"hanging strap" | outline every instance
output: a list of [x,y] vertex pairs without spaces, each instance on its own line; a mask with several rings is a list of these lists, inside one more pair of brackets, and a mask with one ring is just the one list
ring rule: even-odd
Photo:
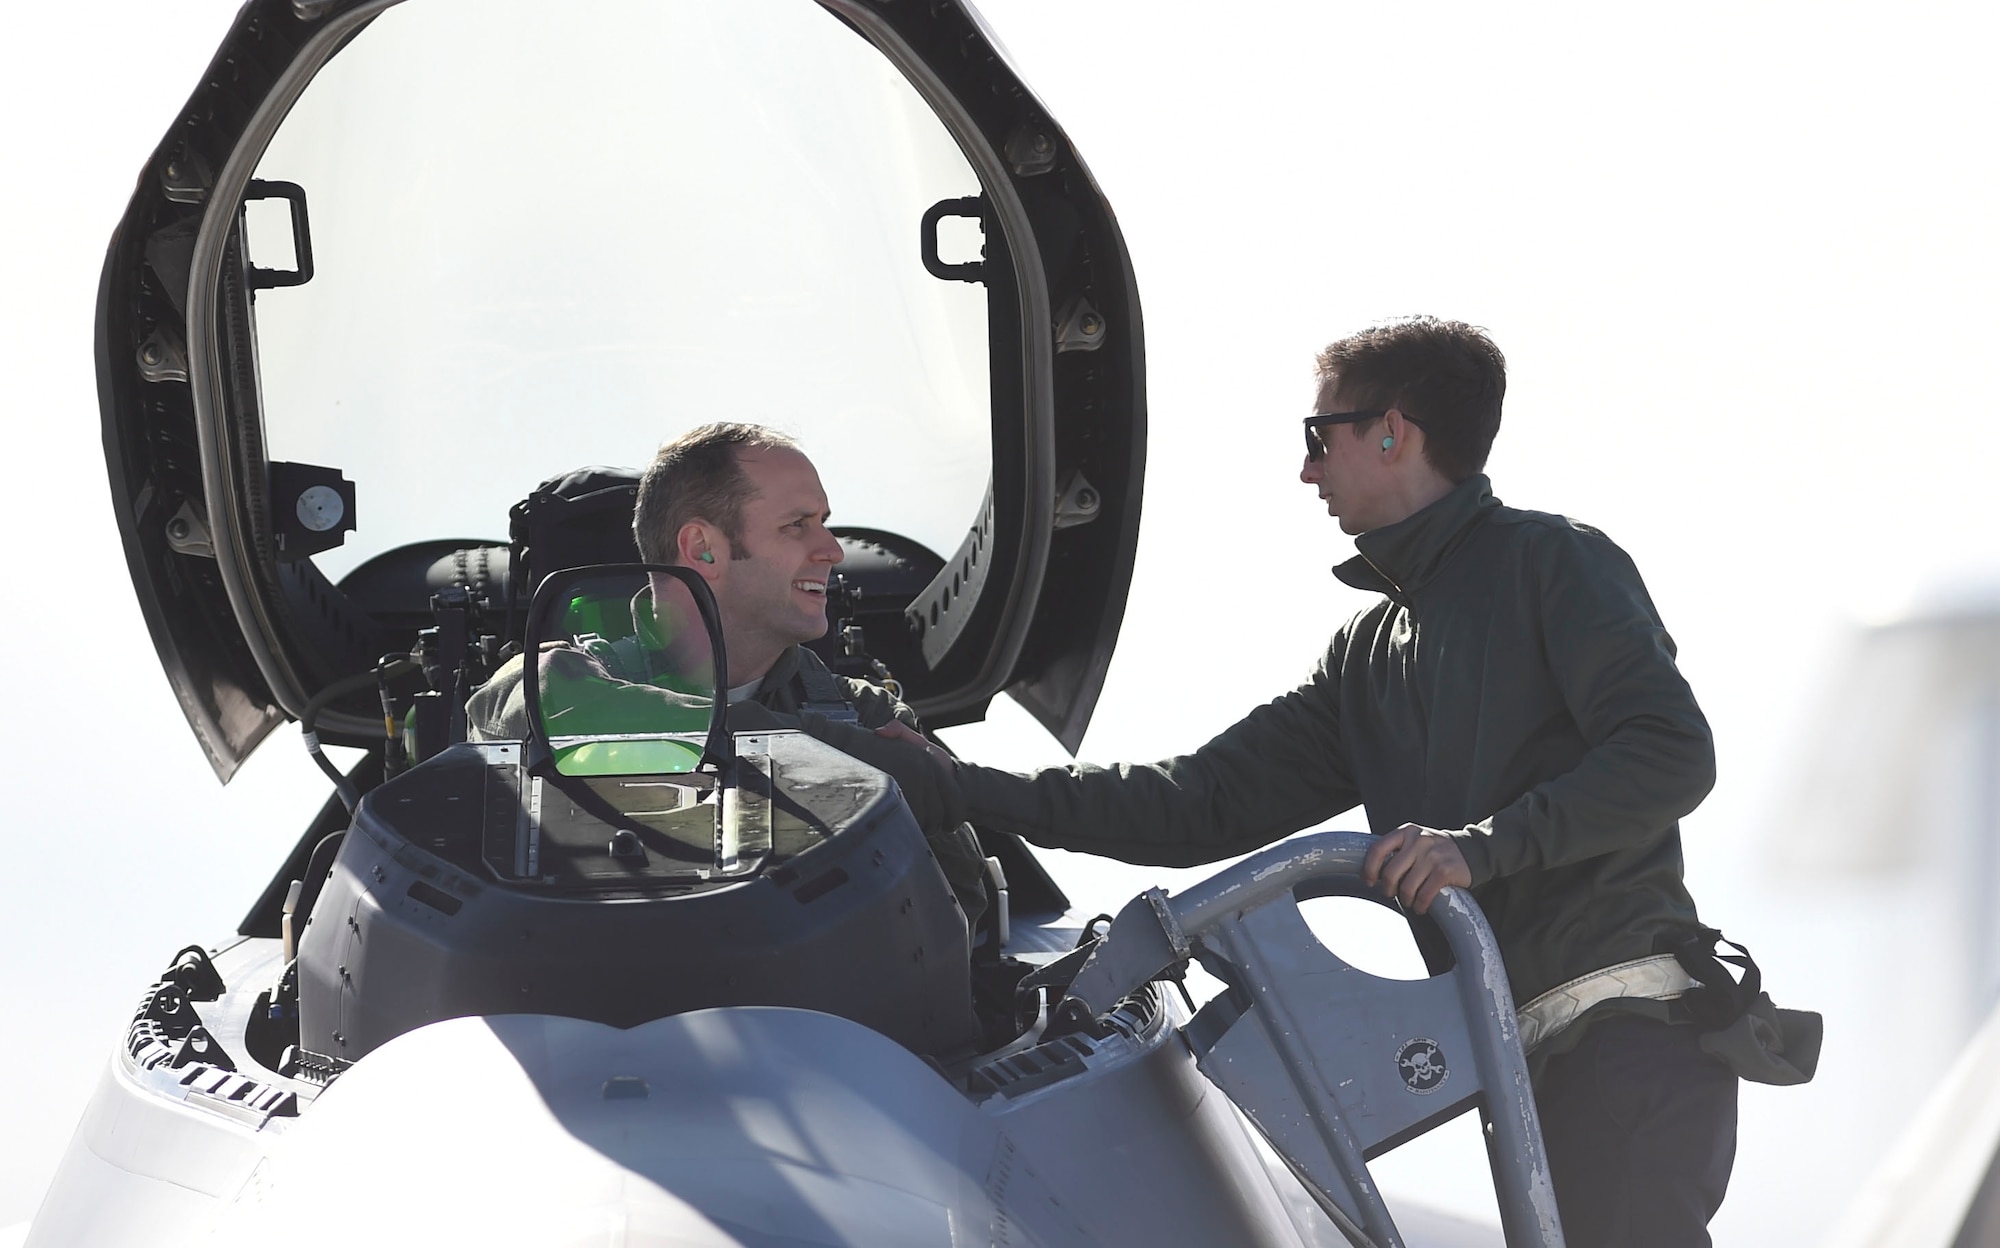
[[[1727,1028],[1749,1011],[1761,994],[1761,973],[1746,947],[1726,939],[1718,929],[1703,927],[1691,936],[1669,947],[1674,958],[1697,983],[1680,998],[1694,1023],[1706,1032]],[[1740,968],[1741,979],[1730,974],[1724,963]],[[1732,954],[1716,952],[1718,946],[1736,951]]]

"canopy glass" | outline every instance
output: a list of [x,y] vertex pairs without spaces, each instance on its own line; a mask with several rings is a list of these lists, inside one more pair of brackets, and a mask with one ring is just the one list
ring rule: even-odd
[[[658,443],[703,422],[737,419],[772,425],[800,437],[827,484],[837,523],[890,529],[949,556],[975,521],[992,472],[985,289],[929,274],[919,246],[921,218],[935,202],[979,194],[979,180],[936,115],[891,64],[810,0],[410,0],[380,15],[311,82],[260,161],[256,177],[299,184],[308,199],[313,276],[304,284],[258,291],[255,312],[267,459],[338,467],[355,484],[354,533],[314,559],[335,580],[375,553],[436,537],[505,539],[508,508],[546,477],[586,464],[644,466]],[[283,199],[252,202],[246,225],[252,263],[276,271],[295,267],[294,229]],[[936,255],[944,262],[977,260],[982,240],[975,219],[942,221]]]

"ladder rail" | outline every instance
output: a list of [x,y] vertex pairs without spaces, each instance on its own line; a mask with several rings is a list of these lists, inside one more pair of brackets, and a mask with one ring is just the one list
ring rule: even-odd
[[[1316,1054],[1301,1014],[1317,1003],[1290,998],[1286,981],[1266,955],[1262,937],[1244,921],[1274,902],[1295,906],[1298,893],[1331,883],[1342,895],[1365,895],[1354,885],[1374,838],[1361,833],[1324,832],[1297,836],[1258,852],[1173,896],[1151,888],[1123,908],[1071,985],[1065,1007],[1072,1014],[1100,1015],[1153,978],[1200,953],[1228,962],[1293,1095],[1312,1120],[1313,1132],[1344,1185],[1369,1241],[1388,1247],[1401,1242],[1363,1161],[1361,1144],[1332,1094],[1339,1055]],[[1564,1241],[1504,960],[1482,912],[1467,890],[1447,888],[1434,901],[1427,916],[1440,928],[1456,960],[1451,976],[1470,1046],[1486,1124],[1495,1194],[1509,1248],[1561,1248]],[[1293,1167],[1312,1187],[1311,1166],[1292,1158]],[[1314,1192],[1324,1207],[1334,1193]]]

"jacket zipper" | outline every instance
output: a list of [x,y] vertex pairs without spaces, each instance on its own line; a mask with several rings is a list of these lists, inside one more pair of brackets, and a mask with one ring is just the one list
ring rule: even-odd
[[1408,596],[1400,585],[1394,579],[1390,577],[1364,553],[1356,551],[1369,567],[1384,581],[1388,584],[1396,597],[1407,602]]

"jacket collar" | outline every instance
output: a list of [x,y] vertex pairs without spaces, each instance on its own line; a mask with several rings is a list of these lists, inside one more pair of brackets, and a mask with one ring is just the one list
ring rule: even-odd
[[788,688],[798,673],[802,660],[803,647],[795,645],[784,649],[763,678],[753,696],[755,700],[764,701],[774,696],[780,691]]
[[1499,502],[1492,496],[1490,478],[1477,473],[1454,487],[1447,495],[1400,522],[1360,534],[1354,539],[1358,554],[1332,569],[1337,578],[1354,588],[1383,593],[1400,602],[1432,579],[1474,526]]

